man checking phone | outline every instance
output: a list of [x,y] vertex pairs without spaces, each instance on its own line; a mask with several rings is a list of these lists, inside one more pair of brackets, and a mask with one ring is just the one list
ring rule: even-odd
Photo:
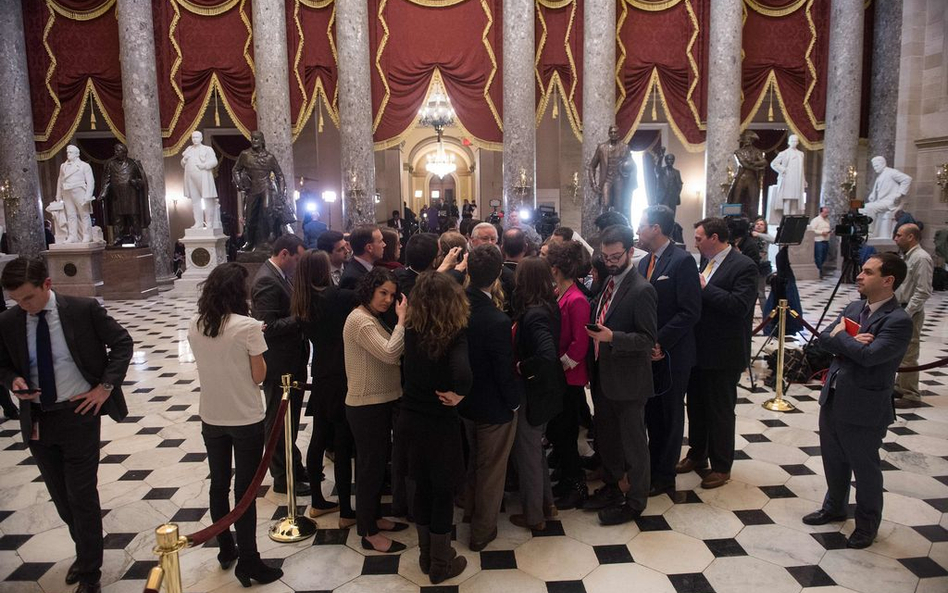
[[20,400],[21,432],[37,465],[59,515],[68,527],[76,546],[76,559],[67,572],[66,584],[79,583],[76,593],[99,593],[103,556],[102,514],[97,488],[100,441],[100,412],[106,413],[116,421],[122,421],[128,413],[121,386],[133,353],[133,340],[127,331],[106,313],[95,299],[60,295],[51,290],[51,281],[43,261],[20,257],[7,264],[0,276],[0,285],[18,305],[0,314],[0,383],[10,388]]

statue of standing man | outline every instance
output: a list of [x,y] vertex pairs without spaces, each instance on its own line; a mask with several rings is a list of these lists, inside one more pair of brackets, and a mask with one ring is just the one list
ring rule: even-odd
[[[631,196],[637,185],[636,168],[628,145],[620,142],[617,126],[613,125],[609,128],[609,140],[599,145],[593,157],[587,165],[586,170],[588,180],[598,198],[602,210],[612,209],[619,212],[628,218],[631,214]],[[598,180],[595,178],[598,167]]]
[[902,205],[902,200],[909,190],[912,177],[896,169],[887,166],[886,158],[882,156],[876,156],[871,159],[871,164],[877,175],[872,189],[867,197],[865,205],[860,212],[873,218],[869,234],[870,238],[891,239],[895,223],[894,214]]
[[[221,224],[217,204],[217,193],[212,171],[218,164],[218,160],[214,151],[211,147],[203,145],[203,134],[197,130],[191,134],[192,145],[186,148],[182,154],[181,164],[184,170],[184,180],[183,195],[192,201],[192,206],[194,217],[194,224],[191,229],[212,228],[220,228]],[[210,206],[210,210],[206,212],[205,205]],[[203,202],[207,199],[208,203]]]
[[245,242],[240,251],[267,251],[271,241],[282,235],[285,225],[295,223],[295,217],[286,202],[286,191],[284,175],[274,155],[266,150],[264,135],[259,131],[253,131],[250,138],[251,147],[241,152],[233,169],[233,180],[238,189],[243,195],[243,233]]
[[56,190],[56,201],[61,203],[61,208],[54,208],[55,201],[49,208],[62,213],[57,215],[57,219],[65,218],[67,236],[60,240],[61,228],[57,228],[57,240],[66,243],[90,243],[94,241],[91,218],[91,202],[94,198],[94,177],[90,165],[79,158],[80,152],[77,146],[68,145],[66,149],[67,161],[61,165]]
[[119,246],[133,245],[137,247],[147,246],[142,237],[142,231],[150,225],[150,216],[147,177],[140,162],[129,157],[127,147],[122,143],[115,143],[114,156],[104,164],[104,175],[99,197],[102,201],[103,213],[106,223],[114,227],[114,245]]
[[740,136],[740,147],[733,153],[738,166],[736,175],[728,193],[727,201],[732,204],[741,203],[743,215],[751,219],[758,215],[763,172],[767,165],[766,157],[762,151],[753,145],[753,142],[759,138],[757,134],[751,130],[747,130]]

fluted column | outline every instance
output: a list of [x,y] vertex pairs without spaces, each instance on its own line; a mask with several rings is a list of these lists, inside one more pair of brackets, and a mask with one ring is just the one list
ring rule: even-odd
[[10,186],[10,200],[4,200],[5,221],[11,252],[23,255],[36,256],[45,248],[44,233],[41,210],[41,203],[28,77],[21,0],[0,0],[0,88],[4,89],[5,98],[0,103],[0,127],[3,131],[3,141],[0,147],[0,183],[8,179]]
[[[888,0],[873,2],[874,17],[869,119],[869,142],[868,159],[878,155],[884,156],[890,166],[894,165],[900,76],[903,0]],[[871,188],[877,175],[871,165],[866,167],[866,189]]]
[[298,187],[295,181],[289,96],[289,82],[287,48],[285,2],[272,0],[252,2],[257,128],[264,134],[267,150],[274,155],[285,177],[288,203],[293,204],[294,190]]
[[535,53],[534,24],[534,0],[504,0],[503,7],[503,175],[504,205],[506,212],[517,211],[523,206],[530,208],[535,207],[536,169],[535,81],[534,69]]
[[[616,80],[615,76],[616,60],[616,0],[586,0],[584,7],[583,106],[583,168],[587,166],[594,156],[598,144],[608,140],[608,128],[615,123]],[[583,181],[582,234],[588,237],[595,233],[594,221],[601,212],[599,201],[583,169],[580,173]]]
[[154,255],[156,275],[160,289],[168,289],[173,285],[172,264],[172,247],[165,194],[165,177],[158,95],[152,11],[151,3],[138,0],[118,0],[117,14],[121,62],[122,87],[126,134],[129,156],[140,161],[148,178],[151,219],[149,230],[149,244]]
[[376,222],[374,201],[375,185],[375,173],[368,28],[368,9],[366,0],[337,0],[336,38],[338,57],[338,78],[343,202],[342,207],[346,230],[358,224],[372,224]]
[[829,52],[829,64],[827,101],[823,172],[821,191],[822,203],[830,209],[830,221],[834,225],[849,208],[848,198],[840,188],[849,166],[856,166],[859,126],[861,79],[864,25],[864,0],[831,0]]
[[727,166],[733,162],[733,153],[738,148],[740,135],[742,16],[742,0],[716,0],[710,3],[710,31],[708,89],[708,106],[705,163],[706,170],[705,207],[705,216],[720,216],[720,206],[726,199],[721,190],[721,184],[727,181]]

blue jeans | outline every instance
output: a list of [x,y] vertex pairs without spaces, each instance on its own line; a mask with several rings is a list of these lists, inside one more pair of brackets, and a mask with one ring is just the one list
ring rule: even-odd
[[822,275],[823,269],[823,265],[826,259],[828,253],[829,245],[829,241],[819,241],[814,243],[814,260],[816,266]]

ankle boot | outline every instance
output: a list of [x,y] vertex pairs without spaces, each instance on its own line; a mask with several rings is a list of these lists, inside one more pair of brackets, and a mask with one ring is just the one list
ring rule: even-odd
[[461,574],[467,566],[467,560],[462,556],[458,556],[456,552],[451,545],[451,533],[441,534],[430,533],[430,557],[431,561],[429,575],[430,582],[435,585]]
[[219,546],[218,559],[220,565],[223,571],[229,569],[238,558],[238,550],[234,541],[232,533],[228,530],[217,536],[217,541]]
[[419,553],[419,565],[422,573],[426,575],[429,574],[431,559],[430,555],[431,541],[431,536],[428,526],[416,525],[416,528],[418,537]]
[[274,582],[283,576],[283,572],[281,569],[269,566],[260,558],[259,554],[255,553],[239,557],[235,572],[235,576],[243,587],[250,587],[252,580],[262,584],[266,584]]

